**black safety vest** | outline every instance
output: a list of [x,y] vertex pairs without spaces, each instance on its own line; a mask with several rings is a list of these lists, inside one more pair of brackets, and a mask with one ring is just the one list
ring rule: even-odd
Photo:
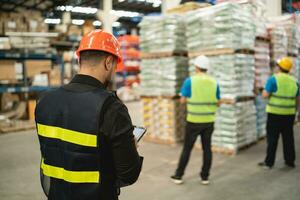
[[[110,165],[113,169],[112,160],[107,152],[109,151],[107,145],[101,140],[100,131],[102,111],[104,102],[113,94],[103,89],[95,88],[82,92],[70,91],[67,86],[49,92],[39,99],[35,112],[37,129],[41,150],[41,168],[42,186],[49,200],[96,200],[117,199],[117,190],[114,186],[115,179],[113,170],[108,169]],[[106,168],[102,168],[105,164]]]

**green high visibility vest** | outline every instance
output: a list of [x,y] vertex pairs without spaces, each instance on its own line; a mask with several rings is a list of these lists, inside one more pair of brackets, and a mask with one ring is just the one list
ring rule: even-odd
[[293,77],[287,74],[281,73],[274,75],[275,78],[277,83],[277,90],[276,92],[271,94],[266,110],[268,114],[269,113],[281,115],[292,115],[296,113],[296,96],[298,89],[297,83]]
[[215,113],[217,109],[217,104],[218,100],[216,96],[217,88],[217,84],[216,80],[209,76],[205,74],[206,75],[200,75],[202,76],[196,75],[191,77],[191,98],[188,98],[187,105],[187,120],[188,122],[197,123],[207,123],[214,122],[215,120]]

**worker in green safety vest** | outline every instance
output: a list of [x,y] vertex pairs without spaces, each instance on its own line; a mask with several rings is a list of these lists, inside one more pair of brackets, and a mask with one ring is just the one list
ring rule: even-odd
[[184,141],[184,145],[179,162],[178,167],[174,175],[171,177],[174,183],[178,184],[182,184],[183,182],[182,178],[190,156],[191,151],[198,136],[200,134],[203,151],[203,164],[200,176],[202,180],[202,184],[206,185],[209,184],[209,174],[212,162],[211,139],[214,128],[215,114],[219,105],[220,93],[220,88],[215,79],[207,74],[207,72],[210,66],[210,60],[205,56],[200,56],[195,59],[194,63],[196,67],[196,74],[193,76],[185,80],[181,90],[181,103],[187,103],[187,120],[185,140]]
[[264,162],[258,164],[265,169],[271,169],[275,162],[277,145],[280,134],[282,135],[284,158],[286,166],[293,168],[295,167],[295,153],[294,134],[293,127],[296,113],[298,109],[299,103],[299,87],[296,81],[289,73],[293,65],[293,60],[288,57],[284,57],[277,61],[277,73],[268,79],[265,88],[263,92],[263,97],[269,99],[266,110],[268,114],[267,125],[267,154]]

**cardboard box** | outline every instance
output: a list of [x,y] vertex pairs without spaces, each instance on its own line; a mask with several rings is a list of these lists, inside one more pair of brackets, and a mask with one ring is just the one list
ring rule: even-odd
[[81,36],[82,35],[82,31],[81,27],[80,27],[76,25],[70,25],[68,29],[68,36]]
[[25,67],[27,74],[28,77],[34,77],[34,76],[43,72],[47,72],[46,73],[51,71],[51,68],[52,64],[50,60],[26,60],[25,63]]
[[12,60],[0,60],[0,80],[15,80],[16,78],[16,61]]
[[52,70],[51,71],[49,75],[49,85],[52,86],[61,86],[61,70],[59,68],[55,68]]

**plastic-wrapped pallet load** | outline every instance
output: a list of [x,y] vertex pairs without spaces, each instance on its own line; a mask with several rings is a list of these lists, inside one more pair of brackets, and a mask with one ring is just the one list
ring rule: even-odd
[[231,150],[234,152],[237,152],[239,148],[252,143],[256,141],[257,137],[256,130],[256,114],[255,110],[254,101],[250,101],[240,102],[233,104],[222,104],[217,112],[217,116],[215,124],[215,130],[213,134],[213,138],[212,140],[213,146]]
[[270,63],[270,45],[269,41],[260,39],[256,39],[255,50],[255,88],[259,89],[263,88],[266,82],[271,74]]
[[292,55],[298,55],[299,53],[299,33],[297,28],[295,24],[292,24],[285,27],[285,29],[287,34],[288,40],[288,53]]
[[257,136],[258,138],[262,138],[265,137],[266,133],[266,128],[267,114],[265,110],[266,110],[266,105],[267,101],[262,98],[262,95],[257,95],[255,101],[256,110],[257,122]]
[[174,15],[168,16],[145,17],[139,25],[141,29],[140,33],[142,57],[140,79],[141,77],[141,89],[144,117],[144,125],[148,130],[148,134],[145,136],[148,141],[159,142],[170,144],[178,142],[183,139],[185,123],[185,106],[180,104],[178,95],[184,79],[188,76],[187,69],[188,58],[183,56],[186,50],[185,26],[181,16]]
[[220,86],[222,98],[227,98],[234,99],[238,97],[245,96],[253,96],[254,76],[254,56],[249,54],[230,54],[224,55],[214,56],[210,57],[212,68],[210,72],[217,80]]
[[174,143],[182,141],[183,139],[185,128],[185,106],[179,102],[179,98],[157,97],[142,97],[143,107],[143,113],[144,125],[147,129],[148,133],[145,137],[150,141],[157,142],[161,142],[169,144],[174,144]]
[[171,15],[169,16],[156,16],[144,17],[142,21],[139,25],[140,29],[141,27],[140,33],[141,45],[140,45],[142,53],[161,52],[186,51],[185,27],[181,16],[175,15]]
[[251,13],[244,11],[239,4],[231,3],[224,3],[218,5],[193,11],[186,15],[186,28],[187,44],[189,52],[193,52],[201,50],[207,50],[224,48],[239,49],[254,49],[255,29],[255,25]]
[[272,66],[274,70],[275,64],[277,59],[279,59],[284,56],[287,56],[287,54],[288,40],[286,32],[284,28],[279,26],[277,26],[275,27],[270,29],[271,43],[271,61],[273,64]]
[[141,63],[141,79],[142,95],[146,96],[157,95],[167,95],[172,96],[176,95],[180,93],[180,88],[184,80],[187,76],[187,57],[174,56],[172,57],[167,57],[156,59],[143,59]]

